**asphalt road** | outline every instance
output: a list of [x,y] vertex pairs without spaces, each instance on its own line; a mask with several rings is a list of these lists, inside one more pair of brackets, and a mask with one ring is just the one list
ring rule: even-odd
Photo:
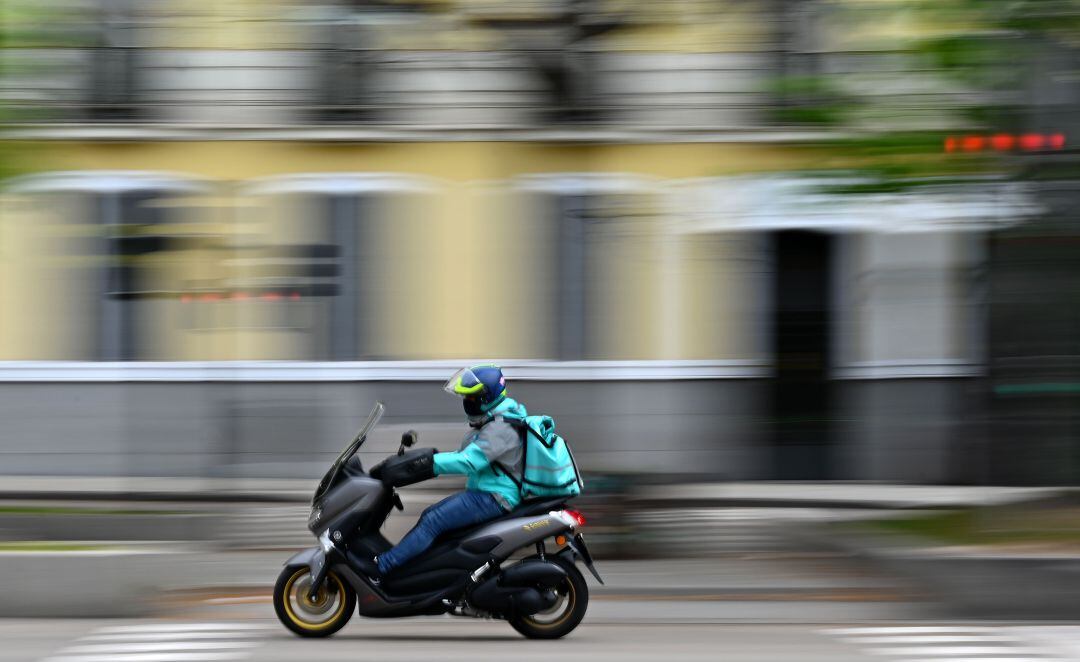
[[[568,660],[778,662],[825,662],[907,660],[954,662],[1061,662],[1080,659],[1080,626],[1047,624],[996,624],[919,620],[830,621],[828,612],[803,603],[803,621],[776,619],[775,603],[758,607],[767,622],[754,622],[746,604],[724,602],[703,610],[702,605],[667,601],[597,602],[584,623],[567,638],[554,642],[524,640],[504,623],[437,617],[385,621],[356,618],[342,631],[328,640],[304,640],[291,635],[275,621],[270,606],[258,598],[221,603],[207,602],[172,611],[169,616],[154,619],[0,620],[0,661],[9,662],[208,662],[225,660],[282,662],[308,659],[378,660],[384,662],[436,659],[448,661],[480,659],[549,662],[553,659]],[[867,618],[887,615],[868,611]]]
[[830,662],[868,659],[855,648],[822,633],[818,627],[806,625],[771,626],[702,624],[585,623],[569,637],[557,642],[526,641],[505,624],[440,618],[377,622],[358,619],[329,640],[302,640],[267,619],[236,621],[127,622],[99,621],[0,621],[0,660],[26,662],[41,660],[72,662],[197,662],[217,660],[293,661],[303,659],[324,659],[397,661],[502,659],[518,661],[583,660],[711,660],[774,662],[789,660]]

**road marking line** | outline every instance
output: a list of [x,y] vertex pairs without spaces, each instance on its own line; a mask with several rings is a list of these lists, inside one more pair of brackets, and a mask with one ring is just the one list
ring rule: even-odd
[[888,658],[932,662],[1050,662],[1061,659],[1045,653],[1045,647],[1020,637],[1007,626],[897,626],[834,628],[820,630],[824,634],[831,635],[850,645],[858,646],[864,653]]
[[1001,657],[996,655],[991,657],[955,657],[943,658],[941,662],[1055,662],[1053,658],[1037,657]]
[[207,662],[249,659],[260,644],[259,632],[273,627],[262,623],[166,623],[154,622],[134,625],[106,627],[91,632],[50,656],[43,662]]
[[897,635],[851,636],[845,638],[849,641],[861,644],[937,644],[981,642],[1016,642],[1015,638],[1003,634],[989,633],[970,633],[972,634]]
[[44,662],[202,662],[232,660],[242,659],[248,657],[248,653],[152,653],[148,654],[136,654],[119,657],[113,654],[81,656],[63,656],[47,658]]
[[936,646],[918,646],[914,647],[878,648],[866,649],[871,653],[884,656],[896,657],[945,658],[1000,655],[1010,653],[1018,653],[1023,654],[1027,651],[1007,646],[954,646],[950,647]]
[[226,639],[249,638],[256,634],[252,632],[201,631],[187,632],[145,632],[92,634],[82,637],[79,641],[163,641],[205,639]]
[[246,630],[264,630],[273,627],[265,624],[243,623],[150,623],[141,625],[123,626],[117,626],[102,628],[96,632],[104,634],[113,633],[145,632],[192,632],[221,630],[225,631]]
[[122,653],[133,653],[166,652],[170,651],[189,652],[201,650],[211,650],[246,649],[254,647],[258,643],[253,641],[213,641],[209,642],[201,641],[175,641],[171,642],[139,643],[117,643],[86,645],[69,647],[62,652],[66,654],[81,653],[103,653],[107,652]]
[[1080,627],[1074,626],[1009,626],[1009,632],[1030,647],[1040,651],[1056,660],[1080,660]]
[[897,626],[893,627],[864,627],[829,629],[823,631],[829,634],[837,635],[884,634],[902,634],[906,633],[915,634],[960,633],[995,632],[1001,629],[988,626]]

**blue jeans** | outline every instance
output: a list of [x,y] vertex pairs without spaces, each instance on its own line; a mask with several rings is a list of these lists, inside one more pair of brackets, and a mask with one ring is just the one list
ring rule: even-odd
[[387,552],[378,555],[378,566],[381,574],[386,574],[428,549],[436,538],[444,532],[494,519],[505,512],[491,493],[476,491],[465,491],[450,496],[424,510],[416,525],[402,539],[397,545]]

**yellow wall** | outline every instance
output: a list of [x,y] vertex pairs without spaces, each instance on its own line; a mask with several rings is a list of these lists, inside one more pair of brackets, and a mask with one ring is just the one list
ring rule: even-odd
[[[553,254],[543,208],[511,184],[522,175],[586,172],[641,176],[643,189],[629,196],[633,201],[602,225],[601,243],[590,266],[588,319],[590,359],[682,359],[755,358],[745,298],[754,286],[747,273],[747,244],[732,237],[675,234],[659,193],[665,180],[793,168],[810,156],[777,146],[743,144],[573,145],[498,142],[333,144],[289,142],[164,142],[156,143],[52,143],[34,150],[42,169],[161,171],[206,178],[215,184],[214,194],[198,203],[193,218],[212,234],[269,233],[273,241],[305,241],[295,222],[313,212],[296,207],[279,195],[247,195],[246,181],[266,176],[324,172],[396,173],[417,177],[425,192],[391,197],[379,228],[378,284],[365,336],[367,355],[407,359],[485,357],[549,358],[555,355],[555,288],[551,278]],[[81,358],[79,334],[64,322],[77,318],[82,307],[72,277],[64,287],[58,278],[72,271],[56,270],[57,244],[40,235],[63,219],[47,211],[8,208],[5,219],[5,250],[43,257],[41,264],[5,259],[3,289],[5,358]],[[202,360],[307,358],[311,339],[294,330],[275,328],[276,309],[259,301],[164,305],[144,332],[155,339],[145,358]],[[160,261],[163,290],[190,291],[192,283],[228,279],[218,256],[197,248],[180,255],[153,255],[143,259]],[[286,311],[301,321],[318,316],[319,301],[303,302]],[[49,301],[31,301],[18,282],[40,281]],[[495,269],[505,274],[494,278],[482,271]]]
[[227,180],[244,179],[282,174],[336,171],[399,172],[457,181],[502,179],[523,174],[570,172],[621,172],[668,178],[682,178],[792,169],[817,164],[818,155],[777,145],[700,143],[585,145],[501,142],[373,143],[313,143],[280,141],[208,142],[177,142],[149,143],[43,143],[34,146],[42,170],[121,169],[171,171]]
[[95,328],[86,329],[82,313],[89,300],[86,275],[92,272],[93,257],[71,259],[77,244],[93,241],[92,226],[80,223],[79,215],[83,207],[75,196],[67,195],[52,201],[48,208],[41,208],[34,199],[20,196],[6,196],[0,201],[3,205],[3,224],[0,228],[0,297],[2,313],[0,328],[0,359],[82,359],[96,336]]

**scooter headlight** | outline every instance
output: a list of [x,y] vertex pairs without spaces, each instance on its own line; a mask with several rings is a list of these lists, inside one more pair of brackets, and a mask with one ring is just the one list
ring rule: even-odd
[[331,541],[329,529],[321,534],[318,539],[319,544],[324,553],[328,554],[335,548],[335,544]]

